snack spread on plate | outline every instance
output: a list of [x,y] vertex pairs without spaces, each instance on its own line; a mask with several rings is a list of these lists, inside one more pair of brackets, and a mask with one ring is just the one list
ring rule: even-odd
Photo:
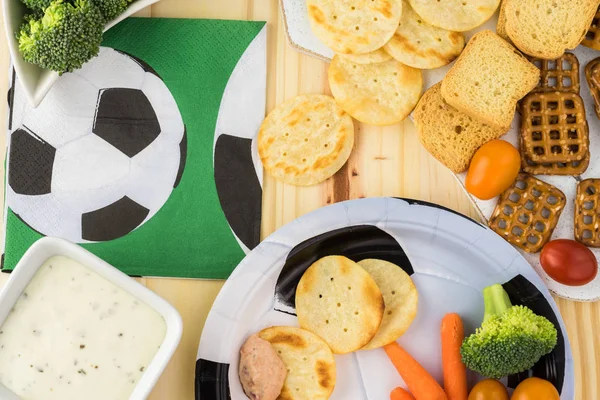
[[[336,53],[327,71],[331,93],[338,106],[359,122],[374,125],[390,125],[400,122],[412,112],[420,142],[439,161],[455,173],[467,172],[465,186],[470,195],[482,200],[498,200],[488,223],[491,229],[524,252],[541,253],[542,265],[548,276],[565,285],[586,285],[597,275],[597,261],[587,246],[598,246],[596,190],[600,188],[593,179],[579,182],[574,235],[579,242],[551,240],[562,213],[570,205],[564,192],[534,175],[578,176],[586,172],[591,162],[589,128],[581,91],[579,58],[564,51],[576,48],[587,30],[587,45],[591,47],[599,20],[593,18],[600,5],[598,0],[538,0],[527,2],[515,0],[463,1],[439,1],[403,0],[390,7],[387,1],[353,1],[309,0],[306,7],[314,34]],[[485,315],[481,327],[465,339],[461,316],[450,312],[441,322],[442,359],[444,368],[443,387],[416,360],[394,341],[407,330],[417,313],[418,296],[409,276],[388,262],[372,259],[355,262],[340,256],[328,256],[310,265],[298,283],[295,306],[300,327],[319,336],[335,355],[383,348],[407,386],[395,388],[389,395],[392,400],[454,399],[469,400],[509,399],[509,393],[498,379],[528,370],[557,345],[557,327],[525,306],[513,306],[501,285],[494,285],[484,289]],[[533,378],[524,380],[515,391],[516,396],[544,393],[544,399],[558,400],[558,392],[550,382]],[[596,59],[585,67],[587,82],[600,117],[600,65]],[[481,29],[466,42],[464,33],[485,23],[500,6],[497,33]],[[421,94],[423,85],[431,85],[425,72],[454,62],[445,77]],[[521,115],[517,147],[501,138],[510,131],[516,111]],[[476,385],[469,395],[466,380],[467,368],[489,378]],[[394,33],[390,27],[392,19],[396,25]]]
[[[409,275],[396,265],[386,261],[375,259],[365,259],[356,263],[343,256],[327,256],[314,262],[303,274],[296,289],[296,310],[300,327],[278,326],[269,327],[249,337],[240,350],[239,377],[245,392],[250,399],[328,399],[336,384],[336,362],[333,355],[359,351],[384,351],[391,363],[380,368],[395,368],[408,388],[397,387],[390,394],[391,400],[426,399],[446,400],[468,399],[467,368],[489,378],[498,379],[530,369],[557,345],[557,330],[553,323],[523,305],[513,305],[505,289],[499,284],[486,287],[483,292],[485,311],[481,325],[474,333],[466,337],[461,316],[456,313],[447,313],[440,322],[439,335],[443,368],[443,386],[438,383],[419,362],[395,341],[406,332],[417,314],[418,293]],[[473,388],[470,396],[477,396],[488,386],[497,386],[505,392],[504,385],[494,380],[487,380]],[[525,388],[532,384],[525,379],[520,390],[528,392],[535,389]],[[539,381],[550,390],[555,387],[545,380]],[[494,397],[473,397],[484,400],[496,400]]]
[[165,338],[167,326],[161,315],[137,298],[78,262],[64,256],[53,256],[44,262],[18,299],[9,315],[0,328],[0,382],[24,399],[70,399],[127,400]]

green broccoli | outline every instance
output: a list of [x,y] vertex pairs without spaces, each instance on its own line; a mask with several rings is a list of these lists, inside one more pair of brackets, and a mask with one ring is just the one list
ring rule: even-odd
[[89,0],[75,0],[71,3],[60,0],[56,0],[46,8],[42,17],[31,16],[27,17],[18,34],[19,48],[24,59],[29,62],[54,71],[60,74],[78,69],[86,62],[98,54],[105,20],[98,8]]
[[43,13],[46,8],[49,7],[53,0],[21,0],[27,7],[28,8],[35,13]]
[[557,330],[549,320],[532,312],[529,308],[522,306],[512,306],[507,293],[501,285],[497,284],[483,290],[485,309],[484,320],[476,332],[465,339],[461,348],[462,360],[468,368],[486,377],[498,379],[504,376],[522,372],[532,367],[544,355],[552,351],[557,342]]
[[109,21],[115,18],[124,12],[129,5],[131,1],[129,0],[94,0],[94,2],[101,12],[106,20]]

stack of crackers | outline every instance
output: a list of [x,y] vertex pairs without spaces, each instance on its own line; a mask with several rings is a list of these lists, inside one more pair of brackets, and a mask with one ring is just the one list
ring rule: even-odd
[[333,354],[346,354],[358,351],[376,349],[394,342],[408,330],[417,314],[419,297],[416,286],[410,277],[401,267],[386,261],[375,259],[366,259],[355,262],[343,256],[327,256],[316,261],[305,271],[296,288],[295,305],[300,328],[287,326],[272,326],[257,333],[260,338],[270,342],[288,371],[278,399],[329,399],[336,384],[336,361]]
[[344,256],[328,256],[318,260],[308,268],[298,283],[295,299],[296,311],[300,327],[316,334],[324,340],[335,354],[345,354],[360,350],[368,350],[382,347],[396,340],[405,333],[416,316],[418,305],[418,292],[409,275],[401,267],[386,261],[375,259],[366,259],[356,263]]

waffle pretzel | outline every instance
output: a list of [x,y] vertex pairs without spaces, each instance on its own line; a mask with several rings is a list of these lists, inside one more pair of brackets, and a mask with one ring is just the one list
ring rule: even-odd
[[533,253],[540,251],[549,240],[557,224],[566,203],[566,197],[560,190],[549,184],[537,179],[527,173],[520,173],[512,187],[500,195],[497,205],[489,220],[490,228],[510,243],[528,252]]
[[565,163],[558,162],[548,163],[536,163],[527,158],[523,151],[521,153],[521,166],[523,171],[533,175],[550,175],[573,176],[578,176],[584,173],[588,168],[590,161],[590,153],[588,151],[583,159],[579,161],[573,161]]
[[585,36],[581,43],[585,46],[596,50],[600,50],[600,7],[599,7],[592,21],[592,23]]
[[585,74],[588,85],[589,86],[591,95],[594,100],[595,108],[596,115],[600,118],[600,57],[591,61],[586,65],[585,70]]
[[530,58],[531,62],[540,69],[540,80],[537,87],[532,90],[532,92],[556,92],[554,91],[579,93],[580,89],[579,68],[579,61],[575,55],[571,53],[564,53],[560,58],[552,60],[548,60],[536,58]]
[[582,98],[577,93],[554,92],[550,93],[532,93],[526,96],[521,105],[522,120],[521,125],[521,149],[529,160],[538,163],[566,162],[577,161],[584,159],[589,150],[589,132]]
[[575,200],[574,227],[574,233],[575,239],[586,246],[595,247],[600,247],[600,179],[587,179],[580,182],[577,187],[577,192]]

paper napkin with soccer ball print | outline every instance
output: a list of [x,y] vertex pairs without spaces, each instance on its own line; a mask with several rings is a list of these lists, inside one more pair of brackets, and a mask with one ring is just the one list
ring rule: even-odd
[[79,70],[62,76],[37,108],[29,106],[14,72],[9,97],[9,146],[7,163],[5,256],[3,270],[11,270],[29,246],[42,236],[58,236],[79,244],[130,275],[202,278],[226,278],[246,253],[257,245],[260,239],[262,168],[257,156],[254,140],[265,113],[266,79],[266,25],[261,22],[130,18],[107,32],[99,55]]

